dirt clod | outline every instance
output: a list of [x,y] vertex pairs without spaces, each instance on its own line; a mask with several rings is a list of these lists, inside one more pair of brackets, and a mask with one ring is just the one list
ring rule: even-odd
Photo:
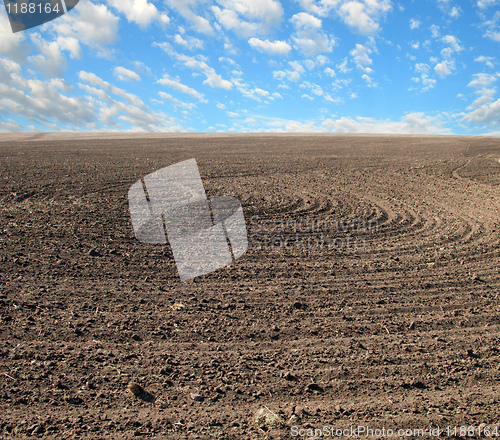
[[138,397],[143,396],[146,392],[142,386],[137,383],[133,382],[127,385],[127,389],[135,396]]

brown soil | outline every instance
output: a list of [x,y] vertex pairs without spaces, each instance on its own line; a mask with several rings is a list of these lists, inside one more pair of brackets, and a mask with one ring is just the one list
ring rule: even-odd
[[[479,438],[478,427],[498,425],[500,394],[499,368],[500,284],[500,139],[483,137],[350,136],[214,136],[61,136],[42,135],[0,136],[1,177],[0,196],[0,438],[106,439],[143,437],[173,439],[293,439],[293,429],[368,427],[375,429],[441,428],[441,436],[459,438],[461,425],[477,427],[471,438]],[[197,161],[208,195],[236,196],[243,205],[250,241],[248,252],[233,265],[187,282],[180,282],[169,246],[141,244],[134,237],[128,212],[127,189],[144,175],[193,156]],[[272,424],[255,418],[258,411],[279,416]],[[339,230],[319,230],[324,224],[339,225]]]

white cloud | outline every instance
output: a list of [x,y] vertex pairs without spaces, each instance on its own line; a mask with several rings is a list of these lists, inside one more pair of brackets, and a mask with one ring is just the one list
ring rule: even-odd
[[500,11],[496,11],[492,16],[485,13],[481,13],[479,14],[482,21],[481,26],[487,29],[484,34],[484,37],[488,38],[496,42],[500,42]]
[[229,81],[222,79],[222,77],[216,73],[215,69],[211,67],[204,61],[206,58],[200,55],[196,57],[189,56],[182,54],[176,52],[169,43],[165,42],[161,43],[153,43],[153,45],[159,47],[171,56],[175,58],[191,69],[200,71],[206,76],[206,80],[203,83],[215,88],[221,88],[229,91],[234,85]]
[[167,14],[159,12],[154,4],[150,3],[146,0],[107,0],[107,3],[114,8],[124,14],[129,22],[133,22],[144,28],[150,24],[154,20],[167,24],[170,20]]
[[7,15],[4,13],[0,13],[0,55],[8,55],[13,60],[17,62],[23,62],[30,50],[29,45],[25,42],[27,33],[22,32],[12,33]]
[[480,0],[476,3],[479,8],[484,9],[495,5],[500,3],[500,0]]
[[225,29],[233,31],[239,36],[246,38],[261,35],[266,35],[280,24],[283,14],[283,9],[280,2],[276,0],[217,0],[221,7],[213,6],[212,10],[218,21]]
[[436,25],[431,25],[430,27],[432,38],[434,38],[435,39],[440,37],[440,27]]
[[461,15],[462,11],[460,7],[454,6],[450,9],[449,15],[453,18],[457,18]]
[[161,91],[158,93],[160,97],[169,101],[173,103],[176,108],[178,107],[183,109],[190,110],[191,110],[197,107],[194,103],[186,103],[179,100],[175,98],[171,95]]
[[140,81],[140,76],[135,72],[127,69],[121,66],[119,66],[114,68],[114,76],[118,78],[121,81],[129,81],[131,80]]
[[286,80],[292,82],[296,82],[300,80],[301,76],[305,71],[304,67],[297,61],[293,61],[288,63],[292,69],[288,69],[280,71],[273,71],[273,78],[281,80]]
[[400,121],[380,120],[373,118],[368,118],[358,117],[353,119],[344,117],[337,119],[328,119],[323,122],[322,126],[329,131],[340,133],[379,133],[402,134],[446,134],[451,133],[449,129],[443,127],[443,124],[440,118],[426,115],[423,113],[411,113],[404,116]]
[[109,82],[103,80],[93,73],[90,72],[80,71],[78,76],[81,80],[102,88],[107,90],[110,86]]
[[427,115],[423,113],[409,113],[403,117],[398,121],[359,117],[353,118],[346,117],[334,118],[329,118],[317,121],[310,121],[306,122],[281,118],[253,117],[261,127],[253,131],[268,132],[301,132],[305,133],[318,132],[352,133],[395,134],[450,134],[450,130],[443,126],[443,122],[440,117]]
[[288,55],[292,48],[287,42],[283,41],[271,41],[267,39],[264,41],[254,37],[249,40],[250,47],[251,46],[262,52],[272,55]]
[[476,88],[477,89],[481,89],[489,87],[497,81],[500,75],[500,74],[494,75],[482,73],[478,73],[480,74],[475,74],[473,75],[473,79],[468,85],[468,87]]
[[214,32],[213,28],[208,19],[204,16],[198,14],[197,11],[200,10],[204,15],[205,13],[207,0],[165,0],[165,3],[169,6],[177,10],[191,25],[192,29],[198,32],[203,33],[211,36]]
[[[258,87],[254,87],[249,85],[249,84],[244,82],[239,76],[235,77],[232,77],[233,84],[241,94],[245,97],[256,101],[261,102],[264,97],[266,99],[270,98],[270,94],[269,92]],[[271,96],[271,101],[273,99]]]
[[[25,127],[24,127],[17,122],[10,118],[5,122],[0,121],[0,132],[13,132],[13,133],[17,132],[21,132],[25,131]],[[36,131],[34,130],[29,130],[32,131]]]
[[304,12],[296,14],[292,17],[290,21],[299,29],[301,28],[306,29],[313,29],[317,30],[322,28],[322,21],[318,18]]
[[354,0],[352,1],[343,2],[343,3],[338,10],[338,12],[346,24],[354,29],[362,35],[373,35],[379,31],[380,27],[379,20],[387,14],[392,9],[391,0],[368,0],[360,1]]
[[304,81],[300,86],[300,88],[308,88],[311,92],[314,95],[319,96],[323,96],[324,94],[324,92],[321,86],[320,85],[311,83],[307,81]]
[[224,89],[229,90],[234,86],[230,81],[222,79],[221,76],[216,73],[216,71],[205,62],[192,57],[187,56],[182,54],[177,54],[177,58],[182,61],[184,65],[195,70],[202,71],[206,76],[206,80],[202,83],[207,84],[211,87]]
[[374,35],[380,28],[380,22],[392,8],[392,0],[297,0],[304,10],[312,14],[322,17],[328,17],[333,10],[343,20],[345,24],[352,28],[357,32],[363,35]]
[[324,71],[328,76],[333,77],[336,75],[335,71],[333,71],[335,70],[328,67]]
[[438,62],[434,59],[430,59],[437,63],[434,68],[435,72],[442,78],[444,78],[452,74],[455,69],[456,63],[454,55],[464,50],[464,49],[460,44],[460,40],[452,35],[446,35],[441,37],[441,41],[447,45],[446,47],[441,50],[442,60]]
[[259,88],[254,89],[254,91],[257,95],[258,95],[262,97],[266,97],[270,95],[271,94],[267,91]]
[[495,66],[493,62],[495,59],[494,57],[480,56],[476,58],[475,57],[474,62],[480,62],[486,64],[486,66],[491,67],[489,68],[494,68],[494,66]]
[[368,67],[368,66],[372,65],[372,60],[369,55],[372,53],[372,50],[361,44],[356,44],[356,46],[350,53],[358,69],[365,71]]
[[475,100],[471,106],[467,107],[468,113],[462,113],[464,121],[496,127],[500,126],[500,98],[495,100],[496,89],[481,89],[476,93],[480,96]]
[[452,6],[451,5],[452,2],[449,0],[437,0],[437,4],[439,8],[440,8],[442,12],[448,15],[452,18],[457,18],[461,15],[462,11],[461,7],[456,5]]
[[[137,97],[113,86],[92,73],[80,72],[79,78],[97,87],[86,84],[78,84],[89,95],[79,96],[72,96],[73,88],[63,80],[54,78],[46,81],[23,78],[21,66],[12,61],[0,59],[0,113],[8,112],[28,122],[23,127],[23,129],[35,130],[36,125],[47,131],[69,130],[74,131],[124,130],[145,131],[173,131],[182,129],[172,119],[160,113],[153,112]],[[15,124],[10,121],[1,125],[3,129],[15,128]],[[105,88],[108,93],[98,87]],[[111,93],[118,97],[110,97]]]
[[97,55],[109,57],[110,52],[107,46],[112,44],[118,40],[118,24],[119,20],[104,4],[96,5],[89,0],[79,3],[77,8],[59,18],[44,25],[42,29],[46,28],[51,30],[57,35],[75,39],[80,43],[88,46],[97,51]]
[[174,41],[178,44],[190,50],[203,49],[204,47],[204,42],[198,38],[186,36],[184,37],[179,34],[175,34]]
[[333,103],[338,104],[342,102],[343,101],[339,98],[338,97],[334,98],[329,94],[326,94],[324,97],[326,101],[332,102]]
[[[442,49],[445,51],[449,51],[451,53],[455,52],[459,52],[463,50],[463,48],[460,44],[460,40],[458,40],[455,36],[451,35],[447,35],[442,38],[443,42],[449,45],[450,46],[446,49]],[[445,55],[442,50],[443,57]]]
[[410,19],[410,29],[412,29],[412,30],[420,28],[421,24],[421,21],[417,19]]
[[71,58],[80,58],[80,47],[77,40],[72,37],[68,37],[58,36],[55,41],[49,42],[43,39],[40,34],[35,32],[30,35],[33,42],[40,52],[36,55],[30,57],[26,60],[37,68],[37,70],[44,73],[47,77],[61,77],[66,69],[67,65],[67,60],[61,51],[68,51]]
[[331,52],[335,42],[333,38],[328,37],[321,29],[322,24],[321,20],[305,12],[297,13],[289,20],[294,24],[296,31],[292,38],[294,42],[294,47],[305,55],[308,56],[313,56],[323,52]]
[[181,83],[178,79],[176,80],[170,79],[166,74],[163,78],[157,81],[159,84],[173,88],[181,92],[189,95],[199,100],[204,103],[209,102],[203,97],[205,96],[194,89]]
[[452,74],[450,67],[452,67],[448,61],[443,61],[439,63],[434,67],[435,72],[441,77],[443,78]]
[[[80,72],[79,76],[82,81],[86,81],[98,87],[89,87],[85,84],[79,84],[80,88],[90,93],[93,93],[103,101],[94,101],[94,106],[98,109],[99,115],[99,123],[103,125],[107,131],[111,128],[118,130],[149,132],[178,131],[183,129],[176,124],[174,120],[161,113],[156,113],[147,107],[139,97],[124,90],[116,87],[103,80],[93,73],[85,72]],[[98,125],[94,123],[94,130],[98,129]],[[125,128],[123,123],[127,124],[131,127]],[[120,98],[112,97],[112,94]]]
[[414,82],[423,85],[421,91],[424,92],[429,90],[435,87],[437,81],[429,76],[430,70],[430,66],[424,63],[417,63],[415,66],[415,71],[421,76],[417,77],[413,77],[412,80]]
[[234,66],[237,66],[237,63],[232,59],[228,57],[220,57],[219,60],[219,62],[223,63],[224,62]]
[[338,6],[341,0],[297,0],[301,7],[307,11],[313,14],[324,17],[328,16],[332,10]]
[[485,126],[499,127],[500,123],[500,98],[495,100],[496,88],[491,86],[500,79],[500,72],[495,75],[481,73],[473,75],[472,81],[467,86],[476,89],[475,93],[477,97],[473,103],[467,107],[468,112],[461,113],[463,121]]
[[348,59],[346,56],[342,62],[342,63],[337,64],[338,69],[343,73],[348,73],[351,69],[348,68]]

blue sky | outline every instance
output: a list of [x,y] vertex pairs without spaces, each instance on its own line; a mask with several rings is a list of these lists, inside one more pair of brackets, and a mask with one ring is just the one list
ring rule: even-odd
[[413,133],[418,134],[500,134],[500,0],[422,0],[416,1],[370,0],[295,0],[287,2],[275,0],[107,0],[101,1],[80,0],[79,5],[64,16],[36,28],[12,34],[4,7],[0,9],[0,131],[24,131],[291,132]]

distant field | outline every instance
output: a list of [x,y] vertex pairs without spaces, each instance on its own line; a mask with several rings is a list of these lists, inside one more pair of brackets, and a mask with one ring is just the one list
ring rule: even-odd
[[[485,438],[477,429],[497,426],[500,401],[500,139],[484,137],[337,135],[102,135],[0,134],[0,412],[0,438],[102,438],[235,439],[290,438],[298,429],[368,427],[375,429],[455,428],[477,427],[469,438]],[[245,213],[250,249],[232,265],[187,282],[180,282],[169,245],[148,245],[135,240],[129,216],[127,194],[129,187],[148,173],[189,158],[196,158],[207,194],[238,197]],[[280,417],[271,427],[254,416],[264,406]],[[139,399],[127,390],[128,382],[138,382],[150,395]]]

